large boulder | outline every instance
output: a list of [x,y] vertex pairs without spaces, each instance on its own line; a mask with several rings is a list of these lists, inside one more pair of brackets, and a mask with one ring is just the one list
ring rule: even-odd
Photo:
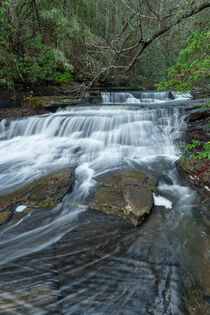
[[157,181],[153,176],[144,174],[133,169],[126,169],[124,170],[111,171],[95,178],[96,182],[97,182],[96,189],[87,199],[87,205],[92,209],[99,210],[122,217],[130,222],[135,226],[139,225],[143,221],[145,216],[149,214],[154,204],[153,197],[153,192],[156,192]]
[[32,182],[27,184],[19,189],[11,193],[0,196],[0,224],[7,222],[11,217],[18,205],[24,205],[28,207],[37,207],[35,206],[43,207],[47,207],[54,206],[62,200],[66,193],[70,191],[73,185],[74,181],[74,171],[71,167],[55,171]]

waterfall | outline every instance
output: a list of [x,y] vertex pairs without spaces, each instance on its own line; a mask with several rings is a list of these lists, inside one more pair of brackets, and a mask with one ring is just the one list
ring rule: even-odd
[[0,124],[0,133],[1,137],[0,148],[1,153],[0,160],[2,171],[0,175],[0,186],[7,188],[14,183],[13,175],[18,183],[32,176],[40,175],[40,172],[46,169],[57,167],[58,168],[71,164],[81,165],[81,163],[89,163],[90,167],[94,172],[101,167],[103,172],[107,168],[117,167],[124,163],[127,158],[137,157],[143,160],[154,158],[159,155],[175,158],[179,151],[176,146],[177,141],[181,138],[183,132],[184,120],[184,116],[178,108],[164,108],[159,107],[154,109],[144,108],[133,109],[128,107],[106,107],[82,108],[83,107],[53,114],[14,120],[4,119]]
[[[206,231],[203,223],[199,224],[199,217],[204,205],[200,203],[195,192],[180,181],[173,163],[179,156],[186,125],[185,107],[168,105],[167,93],[143,92],[121,93],[100,94],[105,102],[121,103],[121,105],[105,106],[101,105],[93,106],[84,105],[59,111],[55,113],[17,119],[5,119],[0,122],[0,196],[55,170],[73,166],[75,170],[75,180],[73,191],[65,196],[62,202],[55,207],[36,208],[14,213],[10,221],[0,227],[0,261],[1,271],[0,294],[0,313],[23,314],[130,314],[188,314],[187,304],[198,306],[198,314],[202,314],[202,307],[206,305],[202,296],[206,296],[208,256]],[[107,172],[130,167],[144,173],[152,174],[157,178],[159,195],[154,197],[155,205],[151,214],[140,227],[134,228],[116,217],[86,208],[86,199],[96,188],[96,176]],[[146,100],[153,100],[158,106],[148,106]],[[25,208],[23,203],[15,210]]]
[[157,104],[166,103],[175,101],[180,100],[178,101],[185,100],[189,100],[191,97],[190,93],[181,93],[164,91],[159,92],[155,91],[153,92],[131,91],[129,92],[102,92],[97,94],[92,92],[86,94],[85,98],[85,102],[89,103],[98,104],[96,103],[103,104]]

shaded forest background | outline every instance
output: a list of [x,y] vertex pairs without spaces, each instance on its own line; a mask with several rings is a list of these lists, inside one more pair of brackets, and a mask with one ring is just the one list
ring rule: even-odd
[[[32,0],[0,0],[0,89],[25,89],[37,86],[45,86],[54,85],[61,86],[70,85],[73,90],[83,90],[93,85],[122,86],[133,88],[154,88],[154,85],[162,81],[158,88],[169,88],[186,89],[195,85],[208,85],[208,79],[209,59],[208,55],[209,45],[209,34],[208,21],[210,14],[208,1],[171,0]],[[163,80],[167,78],[167,84]]]

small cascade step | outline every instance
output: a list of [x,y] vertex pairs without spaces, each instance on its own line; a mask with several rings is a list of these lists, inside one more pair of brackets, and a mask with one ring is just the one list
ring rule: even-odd
[[85,95],[83,99],[84,103],[91,104],[139,104],[160,103],[171,102],[171,101],[188,99],[190,98],[190,94],[184,94],[178,93],[171,91],[163,91],[159,92],[155,91],[151,91],[145,92],[141,91],[119,92],[100,92],[96,91],[98,92],[90,92]]

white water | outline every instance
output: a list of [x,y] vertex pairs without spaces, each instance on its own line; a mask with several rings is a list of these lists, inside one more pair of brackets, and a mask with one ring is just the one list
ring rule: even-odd
[[165,198],[161,196],[157,196],[154,194],[153,193],[154,201],[155,206],[163,206],[168,209],[171,209],[172,207],[172,202]]
[[[111,312],[115,314],[146,314],[148,309],[154,314],[164,313],[183,314],[178,305],[184,301],[182,293],[178,296],[182,283],[177,274],[177,261],[182,262],[183,270],[189,272],[194,284],[194,278],[205,293],[206,287],[206,267],[208,260],[206,238],[193,217],[192,210],[196,205],[196,194],[192,189],[181,184],[176,175],[174,164],[180,153],[179,146],[186,127],[185,114],[181,107],[156,106],[152,109],[146,106],[141,108],[137,104],[133,106],[102,106],[70,108],[53,114],[14,120],[6,119],[0,122],[0,195],[51,171],[68,166],[75,166],[76,180],[72,194],[66,196],[62,202],[52,209],[34,209],[23,214],[23,205],[18,206],[12,220],[0,228],[0,264],[1,268],[0,299],[9,303],[5,297],[8,293],[12,296],[10,305],[0,304],[0,312],[8,307],[11,314],[32,314],[36,305],[36,314],[54,314],[58,313],[69,314],[106,314]],[[94,177],[104,172],[124,167],[132,167],[138,170],[152,173],[159,181],[159,196],[155,196],[155,206],[162,205],[159,214],[157,207],[153,209],[152,219],[138,229],[126,227],[108,216],[87,211],[83,201],[95,184]],[[48,283],[56,285],[52,290],[46,290],[44,297],[38,290],[38,295],[28,293],[37,283],[45,288]],[[15,304],[21,300],[21,294],[26,296],[21,308]],[[57,312],[57,303],[61,308],[64,312]],[[167,247],[172,247],[173,257]],[[65,292],[62,297],[59,292]],[[34,296],[34,300],[29,297]]]
[[[4,194],[53,170],[71,166],[75,166],[76,180],[74,190],[69,198],[68,194],[62,204],[55,209],[55,215],[62,207],[62,212],[55,219],[49,218],[41,225],[35,226],[27,233],[31,239],[25,238],[26,234],[15,236],[4,243],[0,240],[0,254],[4,252],[1,246],[8,246],[7,254],[1,263],[5,263],[16,258],[45,248],[65,235],[64,223],[69,228],[74,229],[74,221],[80,213],[86,210],[85,206],[71,207],[71,204],[82,204],[83,200],[89,195],[90,190],[95,184],[94,177],[107,171],[125,167],[133,167],[160,176],[165,174],[176,181],[173,173],[169,175],[169,170],[173,170],[173,163],[178,158],[179,150],[177,144],[183,136],[185,128],[184,114],[180,108],[174,108],[158,107],[154,109],[122,106],[114,107],[95,107],[72,108],[52,114],[14,120],[4,119],[0,124],[0,133],[1,137],[0,146],[0,195]],[[18,249],[15,244],[17,236],[24,245],[24,249]],[[160,195],[155,202],[159,205],[166,205]],[[177,192],[177,198],[180,199],[180,188],[178,184],[173,193]],[[0,237],[4,241],[4,233]],[[19,207],[16,211],[24,209]],[[7,240],[7,229],[5,236]],[[14,254],[14,246],[16,249]]]
[[144,103],[155,104],[166,103],[172,101],[180,101],[190,99],[191,97],[190,93],[167,92],[139,92],[136,91],[127,93],[123,92],[105,92],[101,93],[102,101],[103,104],[146,104]]
[[169,109],[165,108],[147,109],[134,109],[123,107],[114,108],[100,107],[93,108],[78,108],[52,114],[16,120],[3,120],[0,124],[0,133],[2,141],[0,143],[0,185],[2,193],[17,185],[30,181],[53,169],[60,168],[71,165],[77,166],[77,172],[84,180],[83,187],[91,187],[92,177],[107,170],[124,166],[128,163],[134,163],[146,164],[161,157],[174,161],[179,153],[176,143],[181,137],[185,125],[183,116],[177,108]]
[[28,206],[21,205],[19,206],[14,210],[19,213],[24,211],[27,207]]

